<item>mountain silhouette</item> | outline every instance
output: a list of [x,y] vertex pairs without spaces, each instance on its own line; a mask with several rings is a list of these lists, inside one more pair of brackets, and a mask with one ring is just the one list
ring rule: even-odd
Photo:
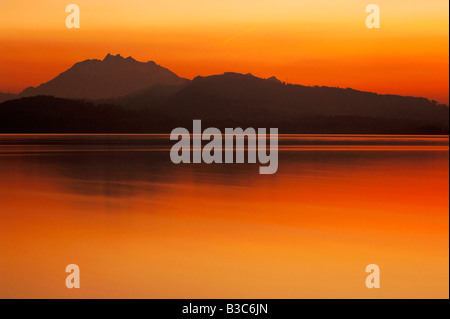
[[17,98],[18,96],[17,94],[9,93],[4,93],[0,92],[0,103],[4,101],[5,101]]
[[178,85],[186,82],[187,80],[179,77],[171,71],[161,66],[152,61],[144,62],[139,62],[131,57],[124,58],[119,55],[112,55],[108,53],[103,60],[93,59],[83,61],[74,64],[71,68],[60,74],[53,79],[36,87],[28,87],[17,96],[22,97],[41,95],[49,95],[57,97],[72,98],[98,99],[115,97],[129,94],[148,87],[154,84],[163,84]]
[[188,83],[178,86],[170,86],[156,85],[128,96],[108,101],[131,108],[151,108],[160,113],[177,118],[242,121],[261,121],[265,119],[278,119],[282,121],[300,119],[305,117],[324,116],[344,116],[367,117],[394,120],[403,120],[431,122],[441,125],[448,123],[448,107],[424,98],[407,97],[392,95],[383,95],[349,89],[322,87],[310,87],[283,83],[275,78],[262,79],[249,74],[229,73],[204,77],[197,77]]
[[97,104],[113,104],[120,105],[126,107],[130,109],[146,109],[155,108],[162,105],[170,97],[185,87],[189,82],[184,83],[186,84],[176,85],[156,84],[128,95],[122,96],[117,98],[101,99],[93,101]]
[[[226,73],[225,74],[205,77],[197,77],[168,101],[168,107],[176,107],[179,103],[192,106],[183,108],[196,116],[203,116],[204,112],[208,113],[207,106],[204,102],[205,98],[222,104],[224,113],[240,116],[257,116],[257,112],[273,113],[279,116],[294,116],[311,115],[334,116],[365,116],[394,119],[439,120],[441,116],[448,113],[448,107],[424,98],[405,97],[393,95],[383,95],[349,89],[322,87],[310,87],[298,85],[284,84],[279,81],[274,81],[273,77],[268,79],[261,79],[250,74]],[[231,114],[228,110],[234,110]]]
[[[387,95],[339,88],[286,84],[273,77],[267,79],[259,78],[250,74],[228,73],[203,77],[199,76],[190,81],[179,77],[174,73],[152,62],[138,62],[131,57],[125,58],[108,54],[104,60],[88,60],[78,63],[52,80],[37,87],[24,90],[18,97],[33,96],[0,103],[0,131],[4,133],[52,132],[57,133],[73,132],[80,133],[112,132],[143,133],[169,132],[177,126],[192,127],[192,119],[201,119],[205,126],[223,127],[278,127],[281,133],[345,133],[410,134],[449,134],[449,107],[424,98]],[[10,100],[12,95],[3,95]]]

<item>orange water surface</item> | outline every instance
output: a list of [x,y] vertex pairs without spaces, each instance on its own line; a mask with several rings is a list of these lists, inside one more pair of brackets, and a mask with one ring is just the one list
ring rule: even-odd
[[[367,136],[281,135],[278,172],[272,175],[258,175],[258,164],[172,164],[169,155],[170,141],[164,135],[0,135],[0,298],[449,298],[449,165],[448,136]],[[381,288],[369,289],[365,287],[366,264],[379,264]],[[67,289],[65,267],[73,263],[80,267],[81,289]]]

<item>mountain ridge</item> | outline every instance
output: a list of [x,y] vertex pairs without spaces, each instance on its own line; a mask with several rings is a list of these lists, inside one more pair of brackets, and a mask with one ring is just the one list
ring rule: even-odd
[[[257,77],[250,73],[244,74],[233,72],[207,76],[198,76],[191,80],[181,78],[169,70],[158,65],[154,61],[138,62],[132,58],[108,54],[103,60],[93,59],[79,62],[53,79],[36,88],[24,90],[17,100],[11,100],[0,104],[1,115],[6,119],[4,131],[24,132],[42,130],[35,123],[53,128],[52,132],[58,128],[66,132],[83,132],[83,128],[90,130],[94,129],[91,124],[84,126],[82,122],[92,123],[82,112],[90,114],[99,121],[99,130],[126,132],[155,132],[159,129],[167,130],[171,127],[191,125],[193,119],[200,119],[209,126],[222,127],[229,125],[247,127],[279,127],[281,131],[293,133],[363,133],[448,134],[449,107],[423,98],[366,92],[357,90],[319,86],[307,86],[284,83],[273,76],[266,79]],[[67,123],[67,128],[48,121],[59,120]],[[67,108],[58,108],[58,102],[65,104]],[[91,82],[100,83],[100,88],[93,86]],[[59,96],[51,93],[55,90],[59,91]],[[50,99],[50,95],[62,99]],[[50,115],[53,110],[58,117]],[[80,85],[66,85],[76,82]],[[37,119],[30,120],[31,114]],[[2,95],[11,99],[12,95]],[[80,110],[73,109],[78,105]],[[111,107],[111,115],[107,110]],[[72,123],[77,120],[80,124]]]
[[[147,89],[154,84],[171,85],[179,85],[192,81],[178,76],[175,73],[168,69],[159,65],[152,60],[145,62],[140,62],[129,56],[125,58],[118,54],[114,55],[107,53],[103,60],[97,59],[88,59],[77,62],[70,68],[62,72],[52,79],[43,83],[36,87],[31,86],[26,88],[21,92],[17,94],[11,93],[0,92],[0,103],[12,99],[16,98],[40,95],[48,95],[65,98],[86,99],[94,100],[99,99],[105,99],[120,98],[130,94],[138,93],[136,92]],[[89,63],[89,67],[102,64],[110,66],[116,63],[136,63],[140,65],[147,65],[162,70],[170,79],[155,80],[150,83],[145,81],[134,86],[126,90],[121,90],[117,91],[110,88],[106,88],[108,94],[98,93],[98,91],[91,94],[79,94],[75,85],[75,92],[73,87],[65,88],[66,93],[62,94],[55,93],[48,89],[49,83],[53,83],[55,79],[59,78],[63,75],[67,75],[68,71],[81,68]],[[305,86],[298,84],[294,84],[282,82],[274,76],[263,80],[271,81],[276,83],[313,88],[317,87],[335,89],[335,88],[353,90],[359,92],[373,93],[377,95],[394,96],[401,96],[394,94],[382,94],[349,88],[332,87],[322,86]],[[224,72],[226,73],[206,76],[196,76],[193,81],[199,78],[211,77],[225,75],[243,75],[258,78],[250,73],[244,74],[233,72]],[[424,98],[432,102],[432,99]],[[414,96],[402,96],[403,97],[412,97]],[[415,98],[422,98],[422,97],[413,97]]]
[[123,58],[120,54],[114,55],[108,53],[103,60],[95,59],[88,59],[78,62],[49,81],[41,84],[36,87],[28,87],[16,96],[19,97],[24,97],[40,95],[48,95],[65,98],[78,98],[93,99],[110,98],[133,93],[138,90],[143,89],[153,84],[170,84],[174,85],[184,83],[189,80],[180,77],[170,70],[159,65],[153,61],[141,62],[137,61],[131,57]]

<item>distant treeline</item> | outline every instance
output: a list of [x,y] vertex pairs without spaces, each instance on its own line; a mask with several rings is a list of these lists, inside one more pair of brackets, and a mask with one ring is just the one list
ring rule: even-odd
[[[0,105],[0,133],[170,133],[173,128],[181,126],[191,128],[193,119],[201,119],[203,128],[211,126],[221,129],[228,127],[278,127],[280,133],[379,134],[448,134],[448,108],[445,123],[445,111],[442,120],[407,118],[409,119],[391,119],[378,117],[347,115],[319,115],[295,113],[291,115],[272,113],[264,110],[253,116],[242,116],[238,111],[236,115],[226,112],[222,109],[215,113],[213,103],[209,107],[209,112],[194,110],[187,105],[180,104],[177,108],[183,108],[183,112],[177,112],[172,104],[146,108],[132,108],[115,104],[101,104],[80,100],[65,99],[48,96],[38,96],[6,101]],[[249,110],[244,110],[247,115]]]

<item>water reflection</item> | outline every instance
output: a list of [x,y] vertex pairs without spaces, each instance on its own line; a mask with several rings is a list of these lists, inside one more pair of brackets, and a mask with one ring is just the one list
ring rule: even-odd
[[[0,297],[171,297],[175,298],[212,297],[240,298],[365,297],[448,297],[448,137],[337,136],[281,136],[279,171],[273,175],[258,175],[258,164],[171,164],[169,157],[167,136],[141,135],[104,136],[64,135],[39,136],[3,135],[0,139],[0,208],[1,226]],[[378,263],[383,271],[383,283],[387,289],[370,292],[364,286],[365,264]],[[82,289],[73,293],[64,288],[64,267],[69,263],[78,263],[83,273]]]

